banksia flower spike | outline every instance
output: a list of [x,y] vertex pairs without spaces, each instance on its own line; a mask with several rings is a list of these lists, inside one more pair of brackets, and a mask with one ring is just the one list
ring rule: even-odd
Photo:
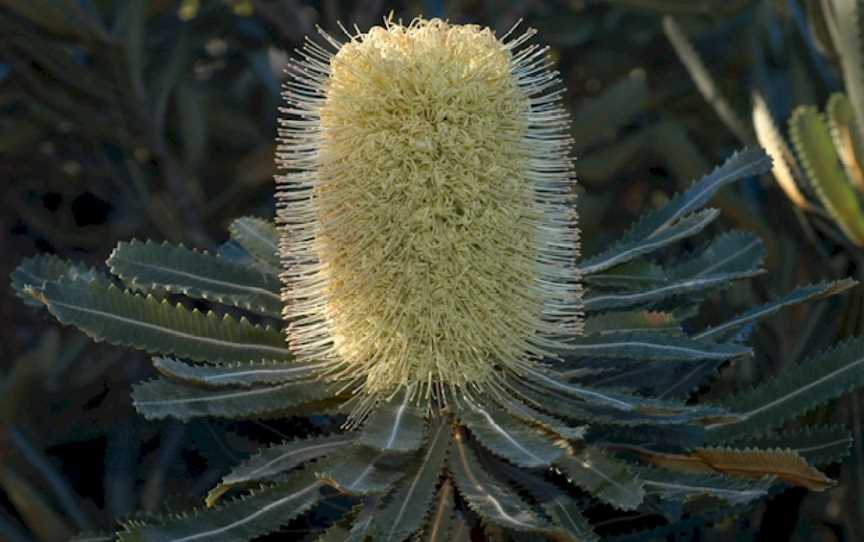
[[421,397],[495,392],[507,374],[524,376],[542,357],[552,357],[565,346],[561,339],[580,331],[580,286],[575,266],[579,245],[567,112],[561,107],[558,74],[550,69],[544,47],[524,44],[535,32],[499,40],[489,28],[416,18],[408,27],[390,21],[341,43],[324,34],[333,52],[309,42],[291,69],[278,157],[287,174],[279,178],[281,250],[286,266],[283,295],[290,344],[300,360],[327,361],[333,378],[348,380],[368,397],[391,396],[404,388]]
[[[278,529],[315,507],[328,506],[328,515],[353,504],[319,539],[338,540],[467,540],[487,528],[496,540],[511,532],[549,540],[597,541],[584,512],[638,509],[659,515],[649,538],[682,531],[663,519],[688,513],[711,522],[766,496],[776,481],[822,491],[833,482],[814,467],[841,459],[849,447],[849,432],[838,426],[815,427],[800,433],[777,432],[776,427],[864,382],[864,340],[852,340],[719,405],[687,403],[691,391],[706,383],[725,362],[752,354],[746,343],[754,323],[786,306],[843,292],[853,281],[809,285],[709,328],[686,333],[683,320],[696,312],[705,294],[761,272],[761,242],[746,232],[723,233],[671,265],[651,256],[678,241],[701,233],[719,214],[704,207],[720,187],[771,168],[764,151],[744,150],[645,217],[601,253],[580,259],[567,117],[544,48],[526,43],[534,31],[497,39],[490,29],[417,19],[408,26],[389,22],[341,42],[323,34],[332,51],[310,42],[291,69],[281,130],[278,224],[244,217],[231,224],[231,241],[215,255],[162,243],[121,243],[107,261],[113,277],[51,257],[31,258],[12,275],[20,296],[95,338],[153,353],[159,377],[135,386],[133,404],[145,417],[189,420],[202,417],[331,416],[331,432],[266,446],[227,473],[205,498],[206,509],[125,523],[118,539],[160,542],[250,540]],[[169,296],[197,299],[214,307],[207,313],[168,303]]]

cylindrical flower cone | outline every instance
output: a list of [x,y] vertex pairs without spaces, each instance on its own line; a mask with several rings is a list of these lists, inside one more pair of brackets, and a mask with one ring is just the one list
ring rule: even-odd
[[567,114],[560,103],[557,74],[550,70],[545,48],[525,43],[534,32],[498,39],[489,28],[418,19],[407,26],[391,22],[341,42],[323,33],[332,51],[311,42],[300,52],[302,59],[291,66],[280,136],[279,214],[288,341],[299,361],[328,361],[327,378],[341,379],[368,404],[406,389],[419,398],[496,393],[503,379],[515,378],[565,348],[565,338],[579,332],[581,291],[575,266],[579,243]]

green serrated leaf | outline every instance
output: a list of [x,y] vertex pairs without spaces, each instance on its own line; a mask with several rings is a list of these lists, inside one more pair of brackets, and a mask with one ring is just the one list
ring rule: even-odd
[[844,279],[839,281],[823,282],[798,288],[775,300],[753,308],[723,323],[712,327],[693,335],[693,339],[705,339],[719,341],[729,340],[736,335],[745,327],[770,316],[786,307],[808,301],[821,299],[841,293],[856,285],[857,281],[850,279]]
[[644,485],[632,468],[626,464],[610,457],[595,447],[587,447],[578,453],[561,458],[556,464],[568,478],[570,482],[580,487],[599,499],[621,510],[633,510],[641,504],[645,495]]
[[379,495],[388,492],[395,483],[405,475],[404,467],[409,460],[403,455],[376,451],[368,448],[357,446],[353,446],[345,451],[344,457],[342,457],[321,475],[341,491],[353,495]]
[[266,360],[289,360],[293,357],[280,332],[271,328],[252,325],[244,317],[238,321],[227,315],[221,318],[214,313],[203,313],[148,296],[125,292],[113,285],[100,280],[70,279],[63,277],[58,282],[47,282],[37,297],[61,323],[78,327],[96,341],[127,346],[155,354],[170,354],[207,363],[246,362]]
[[422,414],[415,404],[411,404],[411,397],[409,393],[403,392],[387,402],[377,407],[358,438],[358,443],[381,451],[396,452],[407,452],[419,449],[422,444],[426,431],[426,423]]
[[496,407],[486,404],[480,405],[467,400],[456,409],[456,415],[467,427],[479,443],[495,454],[525,468],[547,467],[563,454],[564,450],[553,442],[549,436],[524,423],[519,419]]
[[584,302],[585,309],[589,314],[602,311],[631,309],[652,307],[667,302],[671,299],[687,295],[691,296],[715,289],[729,286],[732,281],[750,278],[761,273],[759,269],[732,273],[722,273],[704,276],[699,276],[672,281],[664,285],[638,291],[630,292],[600,293],[587,296]]
[[716,217],[716,211],[702,211],[697,213],[716,193],[720,188],[746,177],[763,173],[770,169],[771,161],[762,149],[746,149],[732,155],[725,163],[703,177],[685,192],[675,197],[664,207],[646,214],[616,243],[608,250],[579,264],[579,269],[583,275],[593,274],[610,268],[694,234],[701,230]]
[[140,524],[129,524],[118,534],[120,542],[187,542],[196,541],[219,542],[245,542],[254,538],[274,531],[310,509],[319,501],[322,484],[312,473],[307,472],[293,478],[288,482],[258,490],[249,495],[212,509],[200,509],[184,515],[166,518],[158,522]]
[[129,287],[140,291],[160,293],[166,292],[183,294],[193,298],[204,299],[244,309],[270,317],[281,318],[282,306],[280,294],[281,284],[277,277],[264,273],[253,267],[246,266],[212,255],[165,243],[141,242],[133,241],[129,243],[119,243],[107,261],[112,272],[122,278]]
[[514,492],[498,481],[481,466],[475,453],[470,447],[461,433],[457,433],[454,444],[454,450],[448,462],[456,487],[471,509],[485,521],[503,528],[518,531],[548,532],[554,529],[551,525],[532,509],[531,505],[524,501]]
[[578,503],[572,498],[555,486],[534,475],[519,468],[498,460],[483,462],[493,472],[518,488],[530,494],[546,514],[562,531],[561,538],[575,542],[599,542],[599,537],[595,534]]
[[740,421],[736,423],[718,424],[707,427],[709,441],[714,443],[731,441],[775,427],[787,420],[799,415],[864,384],[864,337],[857,337],[839,345],[795,367],[787,368],[778,377],[723,402],[729,409],[737,413]]
[[864,162],[864,144],[861,140],[862,135],[855,123],[854,113],[851,103],[846,95],[842,93],[835,93],[830,96],[826,106],[826,112],[830,133],[836,149],[848,178],[858,189],[860,193],[864,196],[864,171],[861,166]]
[[719,211],[709,208],[683,217],[670,226],[655,235],[644,234],[640,236],[633,234],[625,234],[624,238],[607,251],[580,264],[579,272],[586,277],[592,274],[612,268],[631,261],[641,256],[658,250],[680,240],[690,237],[699,233],[719,216]]
[[153,359],[154,366],[162,374],[170,379],[197,385],[216,387],[234,386],[247,387],[265,384],[277,384],[286,382],[314,378],[328,363],[273,362],[269,361],[223,365],[219,366],[205,365],[193,365],[165,357],[158,357]]
[[642,360],[694,361],[709,359],[726,360],[741,356],[753,354],[751,349],[740,345],[702,341],[683,336],[675,336],[661,331],[647,330],[617,333],[612,332],[601,335],[590,335],[578,338],[573,344],[568,345],[568,349],[576,356],[594,358],[600,357],[617,358],[630,358]]
[[821,202],[835,220],[838,226],[851,241],[859,246],[864,246],[864,214],[859,200],[840,162],[824,118],[814,107],[802,106],[795,110],[790,120],[790,136],[809,179]]
[[345,447],[356,437],[351,434],[342,433],[293,441],[262,448],[257,453],[229,472],[214,489],[209,492],[206,500],[207,506],[213,506],[218,499],[227,491],[237,486],[264,481],[288,471],[308,461],[327,456]]
[[430,516],[429,521],[421,535],[422,542],[448,542],[452,540],[451,535],[454,526],[456,515],[454,497],[454,489],[452,484],[449,480],[445,480],[440,489],[435,499],[435,505]]
[[[452,438],[452,428],[449,417],[441,416],[431,426],[429,441],[424,450],[422,459],[413,471],[406,474],[387,498],[386,504],[377,512],[373,529],[374,539],[391,542],[404,540],[423,526],[429,514],[434,501],[435,489],[442,472],[443,465],[447,456]],[[444,518],[434,518],[436,529],[441,529]],[[441,512],[448,515],[452,512],[452,491],[449,508]]]
[[244,217],[233,221],[230,226],[230,237],[239,244],[261,264],[276,274],[280,268],[279,251],[278,247],[279,241],[278,231],[272,222],[252,217]]
[[108,280],[106,276],[92,268],[87,268],[67,261],[53,255],[40,255],[26,259],[11,272],[11,284],[17,296],[30,306],[42,307],[43,303],[36,299],[33,294],[42,292],[48,282],[56,282],[62,278],[77,279],[88,281],[98,278]]
[[507,398],[502,396],[496,398],[506,411],[521,419],[525,423],[541,429],[546,432],[559,438],[566,440],[580,440],[585,436],[586,426],[573,425],[558,419],[533,408],[521,401]]
[[155,379],[136,385],[133,390],[133,403],[137,410],[148,419],[157,419],[172,417],[185,421],[193,418],[209,416],[230,418],[259,417],[266,414],[282,412],[304,404],[327,400],[335,396],[336,386],[327,383],[312,381],[291,382],[277,386],[245,389],[225,389],[211,390],[182,385],[162,379]]
[[639,476],[645,486],[646,494],[651,495],[659,495],[662,499],[686,501],[703,496],[711,496],[722,500],[734,505],[747,503],[765,497],[774,482],[770,477],[760,480],[745,480],[712,474],[688,473],[649,468],[639,468]]
[[674,278],[696,278],[730,274],[743,273],[760,270],[766,254],[763,241],[749,232],[735,231],[723,233],[712,240],[694,256],[689,256],[682,262],[670,268],[668,272]]

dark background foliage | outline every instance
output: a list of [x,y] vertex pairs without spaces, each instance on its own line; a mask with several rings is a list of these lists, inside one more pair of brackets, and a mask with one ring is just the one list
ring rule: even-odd
[[[228,222],[239,215],[273,216],[273,151],[280,83],[286,56],[319,26],[339,35],[338,21],[365,30],[391,12],[407,21],[419,14],[482,24],[504,32],[522,17],[550,47],[567,89],[582,193],[581,217],[587,254],[624,229],[641,211],[659,204],[738,147],[755,142],[750,123],[750,90],[762,87],[779,119],[800,103],[824,104],[828,92],[843,87],[831,49],[819,37],[817,2],[733,0],[570,0],[380,2],[273,0],[0,0],[0,275],[5,276],[25,257],[48,252],[99,266],[119,239],[150,238],[212,249],[225,239]],[[135,416],[129,401],[130,385],[153,371],[141,356],[122,349],[92,344],[78,332],[60,328],[41,312],[28,308],[4,286],[0,298],[0,541],[62,541],[79,530],[110,531],[113,519],[196,502],[226,468],[258,443],[318,432],[324,428],[290,419],[253,423],[148,423]],[[862,251],[846,244],[830,222],[798,213],[769,177],[726,190],[716,203],[724,212],[725,226],[754,231],[767,241],[769,278],[737,287],[715,300],[700,318],[711,321],[746,302],[763,301],[798,284],[862,272]],[[859,398],[853,396],[811,416],[839,418],[854,425],[857,442],[847,466],[832,468],[840,486],[823,495],[790,490],[742,517],[714,525],[686,518],[679,540],[861,540],[864,536],[859,497],[864,486]],[[759,363],[726,367],[708,397],[716,397],[783,368],[842,336],[862,331],[861,291],[838,301],[786,312],[758,331]],[[705,99],[663,32],[662,16],[672,14],[690,38],[713,77],[714,91]],[[619,518],[593,518],[605,533],[623,533],[642,525],[639,517]],[[281,533],[314,534],[317,517],[296,522]],[[718,98],[725,101],[731,114],[718,115]]]

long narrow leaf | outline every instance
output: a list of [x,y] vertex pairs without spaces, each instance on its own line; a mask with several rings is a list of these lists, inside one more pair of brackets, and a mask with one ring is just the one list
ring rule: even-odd
[[242,265],[220,257],[174,245],[132,241],[128,243],[119,243],[107,261],[111,271],[133,289],[157,293],[166,292],[183,294],[193,298],[204,299],[241,308],[271,317],[281,318],[282,305],[280,295],[281,284],[277,277],[264,273],[253,267]]
[[238,321],[227,315],[221,318],[214,313],[203,313],[151,297],[125,292],[113,285],[99,280],[91,280],[63,278],[56,282],[48,282],[41,292],[36,292],[36,296],[61,323],[75,325],[95,340],[132,347],[150,353],[171,354],[190,359],[212,363],[292,359],[292,355],[279,330],[251,325],[244,317]]

